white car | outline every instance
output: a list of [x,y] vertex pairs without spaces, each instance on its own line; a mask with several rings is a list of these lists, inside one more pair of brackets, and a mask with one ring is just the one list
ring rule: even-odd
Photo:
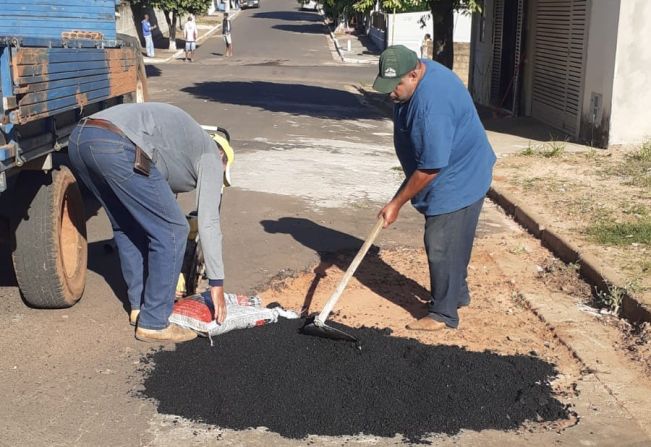
[[319,3],[313,0],[303,0],[301,4],[301,9],[304,10],[308,10],[317,11]]

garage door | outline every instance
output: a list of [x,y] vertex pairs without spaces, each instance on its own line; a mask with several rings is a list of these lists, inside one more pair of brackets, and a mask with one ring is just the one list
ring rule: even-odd
[[582,97],[586,40],[588,23],[588,0],[537,0],[536,6],[535,49],[533,76],[532,107],[532,116],[575,137],[578,136]]

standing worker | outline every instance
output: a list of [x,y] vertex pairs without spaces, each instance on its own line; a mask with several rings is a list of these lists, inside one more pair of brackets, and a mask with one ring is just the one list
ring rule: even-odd
[[144,37],[146,45],[146,53],[148,57],[154,57],[155,53],[152,32],[153,29],[157,28],[157,25],[151,25],[149,21],[149,15],[145,13],[142,21],[141,21],[143,37]]
[[431,298],[428,308],[428,315],[407,325],[408,329],[429,331],[457,327],[459,323],[458,308],[469,305],[470,297],[466,278],[476,229],[482,205],[492,179],[492,171],[496,158],[470,95],[461,81],[451,70],[432,60],[419,60],[415,52],[401,45],[388,47],[381,55],[378,74],[373,86],[375,90],[387,94],[394,103],[394,146],[406,178],[392,200],[383,207],[379,214],[385,219],[385,228],[396,221],[402,206],[408,201],[425,216],[425,245],[430,270]]
[[192,62],[193,53],[196,49],[197,34],[197,28],[196,24],[192,15],[190,15],[187,21],[184,25],[185,52],[185,57],[184,61],[188,60]]
[[230,57],[233,55],[232,38],[231,32],[232,30],[232,26],[229,12],[225,12],[223,20],[223,34],[226,47],[225,57]]
[[196,188],[199,234],[201,240],[216,320],[221,324],[226,314],[223,287],[222,234],[220,224],[220,205],[222,184],[230,185],[230,166],[233,156],[232,149],[223,141],[220,146],[184,111],[174,106],[160,103],[118,104],[79,122],[71,135],[69,143],[69,159],[78,176],[104,207],[111,223],[131,306],[130,323],[137,326],[135,335],[138,340],[156,342],[162,341],[183,342],[197,337],[193,331],[167,322],[172,310],[177,281],[182,266],[189,224],[175,199],[175,193],[191,191]]

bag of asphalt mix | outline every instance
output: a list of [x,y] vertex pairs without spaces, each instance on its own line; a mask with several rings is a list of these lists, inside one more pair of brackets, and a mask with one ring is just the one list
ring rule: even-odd
[[238,329],[244,329],[278,322],[279,317],[290,319],[296,319],[300,316],[292,311],[285,310],[280,307],[270,309],[262,307],[261,299],[256,296],[249,296],[226,293],[225,298],[227,310],[227,316],[221,325],[214,320],[214,308],[209,290],[201,294],[197,294],[178,300],[174,305],[169,321],[178,325],[192,329],[200,335],[209,337],[212,346],[213,345],[212,336],[219,335]]

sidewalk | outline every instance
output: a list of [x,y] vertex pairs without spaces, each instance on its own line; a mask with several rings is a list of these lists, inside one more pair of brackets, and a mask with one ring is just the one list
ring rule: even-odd
[[[353,31],[342,33],[333,33],[332,25],[327,22],[324,15],[324,24],[329,30],[331,38],[334,44],[339,57],[343,63],[362,64],[377,64],[381,51],[371,40],[368,36]],[[323,17],[323,12],[321,9],[320,13]]]
[[[145,64],[169,63],[184,56],[184,46],[177,44],[177,50],[162,49],[156,48],[155,51],[155,57],[151,58],[144,55],[144,60]],[[218,23],[214,25],[208,23],[202,23],[202,17],[197,17],[197,28],[199,36],[197,40],[197,45],[199,45],[211,36],[218,32],[222,27],[221,19],[223,16],[222,12],[215,15],[208,16],[212,21],[216,20]],[[240,12],[240,10],[233,10],[230,12],[232,21],[236,19]],[[183,30],[177,30],[177,41],[183,42]]]

